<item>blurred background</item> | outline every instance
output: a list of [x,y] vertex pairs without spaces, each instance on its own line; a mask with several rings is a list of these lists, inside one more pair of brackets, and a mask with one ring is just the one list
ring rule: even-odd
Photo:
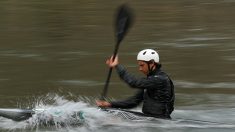
[[[160,60],[163,65],[163,70],[167,72],[173,80],[175,85],[176,99],[176,109],[198,109],[202,110],[213,109],[227,109],[234,108],[235,80],[235,19],[234,15],[235,7],[235,1],[231,0],[180,0],[176,1],[168,0],[150,0],[146,1],[138,0],[121,0],[117,1],[103,0],[49,0],[45,1],[39,0],[0,0],[0,107],[32,107],[36,100],[48,95],[48,93],[56,94],[72,100],[82,96],[88,98],[95,98],[99,97],[104,85],[108,72],[108,68],[105,64],[105,60],[112,54],[115,42],[113,23],[116,10],[120,4],[127,2],[135,13],[135,23],[121,44],[119,52],[120,61],[129,71],[138,76],[143,76],[138,70],[136,59],[136,54],[141,50],[145,48],[152,48],[157,50],[160,55]],[[118,78],[117,74],[114,71],[109,86],[108,97],[115,99],[122,99],[132,95],[135,90],[131,89]]]

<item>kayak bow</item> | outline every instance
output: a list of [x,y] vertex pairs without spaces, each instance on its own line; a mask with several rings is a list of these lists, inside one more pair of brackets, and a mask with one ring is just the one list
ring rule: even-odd
[[15,121],[20,121],[30,119],[28,118],[32,117],[33,114],[35,114],[35,111],[30,109],[13,109],[1,108],[0,111],[0,116],[10,119],[14,120]]

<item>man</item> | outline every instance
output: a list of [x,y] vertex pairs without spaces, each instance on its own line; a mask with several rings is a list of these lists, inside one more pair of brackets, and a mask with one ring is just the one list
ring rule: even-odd
[[151,49],[144,49],[138,53],[137,58],[138,63],[139,67],[139,71],[140,71],[148,77],[142,78],[137,78],[129,73],[127,71],[124,67],[120,65],[118,61],[118,57],[117,56],[113,62],[112,57],[105,62],[110,67],[115,67],[121,79],[125,81],[130,87],[139,89],[139,91],[133,96],[123,101],[115,101],[111,102],[103,101],[96,101],[97,105],[101,107],[124,108],[124,109],[131,108],[135,107],[142,102],[143,102],[142,112],[147,116],[150,116],[160,118],[171,119],[170,115],[174,109],[174,102],[175,98],[174,93],[174,86],[171,80],[167,74],[161,70],[161,65],[159,62],[159,55],[155,50]]

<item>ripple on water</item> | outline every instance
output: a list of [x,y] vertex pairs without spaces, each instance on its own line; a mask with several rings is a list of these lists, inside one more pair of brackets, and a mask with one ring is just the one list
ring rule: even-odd
[[62,80],[57,82],[67,85],[71,85],[82,86],[100,86],[105,84],[102,82],[95,81],[89,80]]
[[185,88],[235,88],[235,83],[231,82],[226,82],[210,83],[203,83],[193,82],[181,80],[176,80],[175,82],[174,80],[174,84],[178,87]]

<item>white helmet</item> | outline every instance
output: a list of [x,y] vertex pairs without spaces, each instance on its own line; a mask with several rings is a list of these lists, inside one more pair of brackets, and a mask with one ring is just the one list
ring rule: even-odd
[[155,63],[159,63],[159,55],[155,50],[151,49],[145,49],[141,51],[140,51],[137,56],[137,60],[145,61],[149,61],[154,60]]

